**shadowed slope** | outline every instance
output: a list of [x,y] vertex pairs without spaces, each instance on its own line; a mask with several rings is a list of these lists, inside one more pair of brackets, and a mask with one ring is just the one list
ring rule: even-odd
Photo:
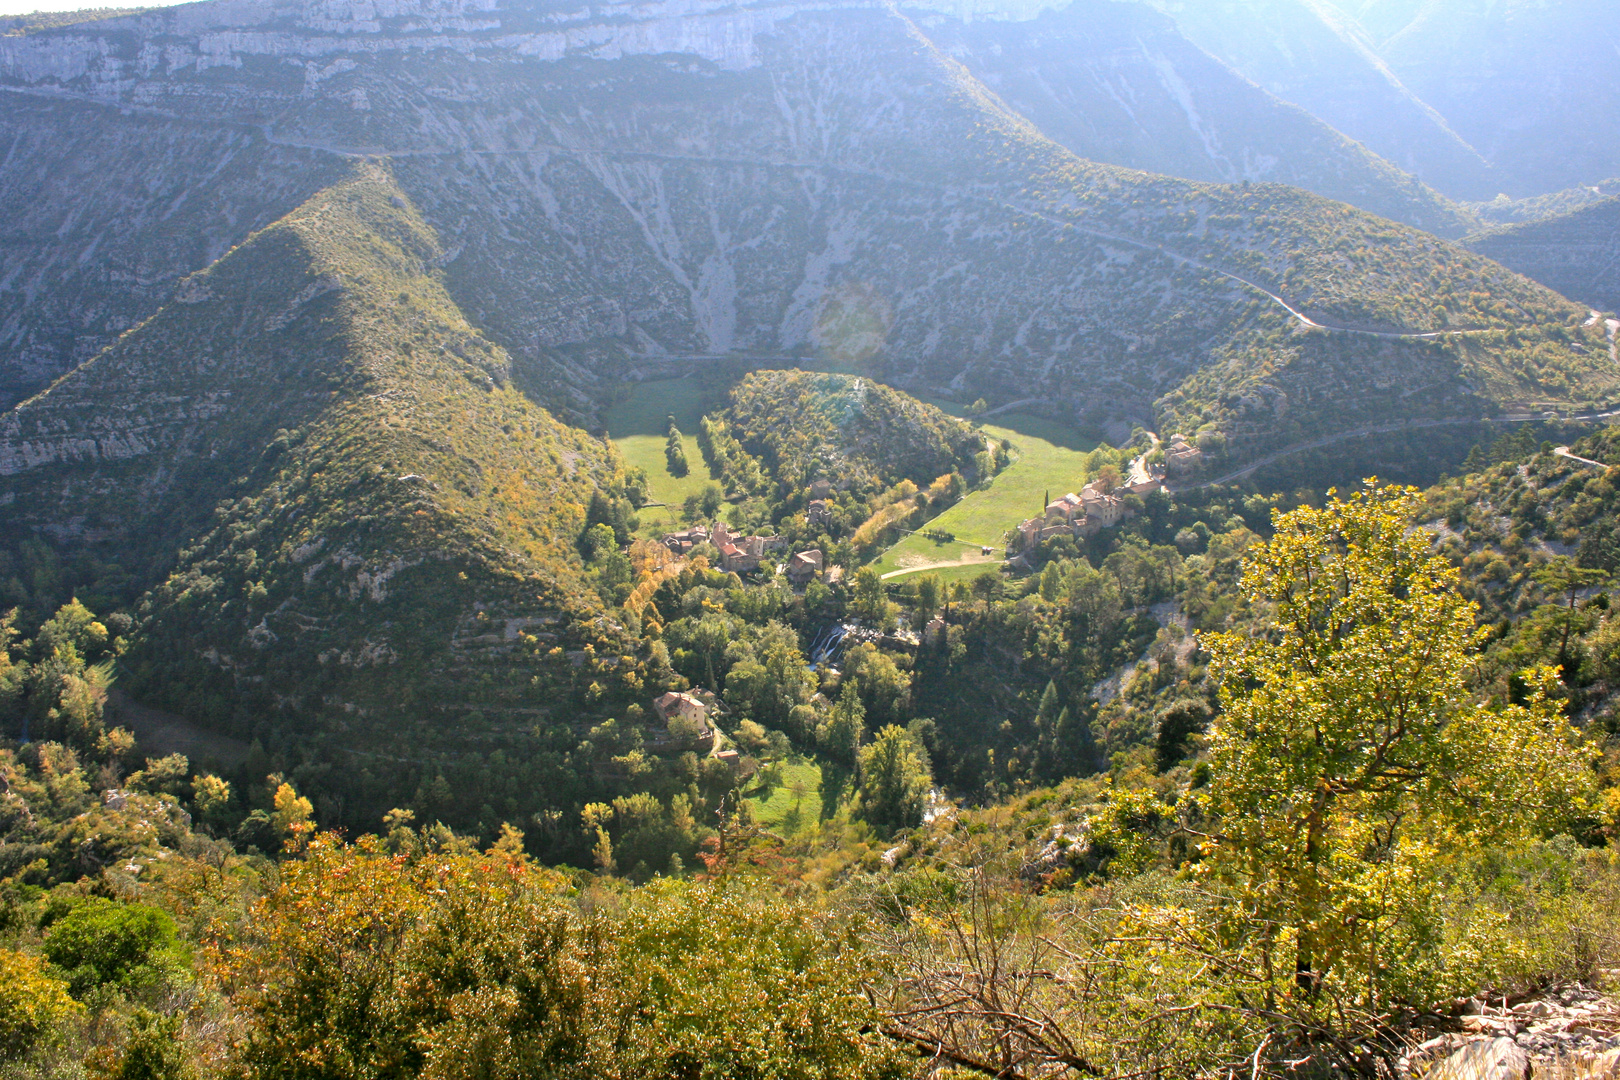
[[444,724],[456,706],[529,706],[542,687],[565,692],[575,672],[549,642],[611,638],[573,548],[592,492],[618,483],[617,456],[599,441],[554,420],[509,384],[506,355],[467,325],[430,272],[439,247],[381,167],[362,167],[182,286],[177,300],[98,358],[6,416],[0,428],[1,532],[16,543],[35,531],[124,562],[153,590],[141,601],[139,642],[125,661],[129,689],[146,700],[245,737],[314,722],[318,730],[353,728],[370,751],[409,744],[418,755],[451,740],[489,738],[490,730]]
[[1466,246],[1552,288],[1575,301],[1609,312],[1620,310],[1620,198],[1610,197],[1573,211],[1540,220],[1505,227],[1471,237]]

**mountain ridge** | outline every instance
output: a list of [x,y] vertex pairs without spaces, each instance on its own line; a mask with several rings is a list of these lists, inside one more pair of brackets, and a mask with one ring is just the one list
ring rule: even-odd
[[[7,468],[4,516],[15,533],[79,523],[55,539],[126,559],[135,582],[149,588],[138,604],[138,642],[124,660],[132,694],[242,738],[342,738],[338,717],[398,713],[400,729],[367,725],[366,747],[374,753],[398,738],[445,746],[443,727],[411,728],[426,715],[415,698],[494,707],[548,679],[571,688],[576,670],[548,642],[608,643],[620,633],[587,586],[575,544],[593,497],[620,482],[623,469],[611,447],[548,416],[511,385],[504,354],[465,323],[425,270],[436,244],[379,165],[359,165],[352,174],[187,282],[180,298],[93,361],[7,415],[0,436]],[[119,394],[169,404],[143,428],[109,400]],[[86,412],[98,418],[97,438],[47,439],[83,428],[62,418]],[[456,739],[488,738],[487,732],[450,725]]]
[[[457,304],[513,356],[513,378],[536,400],[588,424],[605,388],[632,370],[672,358],[733,354],[859,360],[889,382],[1016,399],[1034,388],[1101,421],[1127,418],[1178,426],[1192,418],[1166,402],[1189,376],[1230,385],[1234,359],[1248,400],[1310,400],[1310,388],[1264,354],[1275,334],[1343,371],[1334,391],[1366,395],[1350,375],[1366,343],[1336,337],[1293,343],[1288,312],[1244,311],[1250,281],[1321,324],[1415,335],[1455,330],[1516,331],[1565,372],[1557,382],[1512,397],[1602,399],[1609,374],[1590,372],[1550,327],[1583,314],[1504,272],[1457,256],[1420,235],[1273,184],[1223,189],[1080,160],[1011,107],[904,14],[867,5],[749,8],[737,32],[768,23],[771,31],[713,41],[695,29],[722,17],[710,4],[613,24],[558,60],[523,55],[556,38],[541,8],[492,29],[491,4],[463,4],[431,17],[406,4],[381,22],[349,14],[350,39],[337,40],[323,5],[252,7],[286,14],[262,39],[206,30],[134,84],[140,34],[164,41],[174,27],[245,18],[228,7],[108,20],[126,52],[91,64],[84,34],[44,30],[7,41],[13,77],[30,42],[80,41],[54,78],[204,115],[211,109],[297,148],[387,149],[400,187],[442,239],[445,280]],[[1465,380],[1499,399],[1504,380],[1439,377],[1449,356],[1431,348],[1421,358],[1452,391],[1437,400],[1385,394],[1379,407],[1491,410]],[[264,70],[253,58],[290,33],[313,48],[341,47],[336,67]],[[432,45],[403,70],[375,58],[415,36]],[[1480,290],[1508,303],[1511,319],[1456,298]],[[1233,445],[1274,437],[1255,413]],[[1494,366],[1499,343],[1487,342],[1464,367]],[[471,29],[434,37],[453,15]],[[1220,425],[1233,415],[1222,405],[1201,422]],[[477,64],[458,51],[477,37]],[[679,45],[693,54],[646,54]],[[254,117],[277,102],[273,121]]]

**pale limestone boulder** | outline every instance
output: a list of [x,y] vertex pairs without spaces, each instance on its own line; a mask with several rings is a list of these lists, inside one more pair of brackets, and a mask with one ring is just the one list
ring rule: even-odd
[[1508,1037],[1472,1041],[1442,1061],[1426,1075],[1425,1080],[1527,1080],[1531,1074],[1530,1062],[1525,1053]]

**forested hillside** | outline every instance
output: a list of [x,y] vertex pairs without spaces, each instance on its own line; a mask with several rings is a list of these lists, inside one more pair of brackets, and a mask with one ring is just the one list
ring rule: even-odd
[[[113,348],[5,418],[11,601],[39,613],[70,587],[104,611],[116,608],[134,617],[133,646],[122,662],[122,686],[137,698],[227,735],[323,754],[323,739],[360,724],[362,762],[424,753],[450,724],[458,742],[497,751],[506,732],[527,732],[546,712],[531,705],[541,685],[581,691],[597,672],[572,665],[562,653],[588,645],[617,656],[620,628],[604,620],[575,543],[592,512],[614,521],[610,495],[624,479],[613,449],[553,419],[513,388],[506,355],[466,324],[421,266],[437,250],[381,169],[368,166],[187,282],[183,299],[127,335]],[[342,791],[363,798],[370,773],[346,767]]]
[[[34,723],[27,747],[0,750],[1,1066],[14,1076],[279,1076],[316,1057],[331,1077],[742,1074],[905,1077],[943,1060],[970,1072],[1217,1075],[1241,1062],[1250,1075],[1286,1075],[1302,1061],[1380,1076],[1400,1059],[1432,1066],[1481,1026],[1456,1019],[1455,1000],[1485,991],[1517,1001],[1561,980],[1592,980],[1615,959],[1619,893],[1606,847],[1617,821],[1604,676],[1583,674],[1607,634],[1610,564],[1597,545],[1567,558],[1545,549],[1562,529],[1604,535],[1612,492],[1595,469],[1507,439],[1479,453],[1509,460],[1427,493],[1369,489],[1272,517],[1259,497],[1189,506],[1085,555],[1059,546],[1023,584],[888,596],[857,586],[851,602],[942,612],[950,633],[911,668],[865,643],[845,657],[835,706],[824,716],[796,649],[791,603],[689,566],[657,602],[671,664],[724,682],[725,729],[758,759],[748,778],[704,765],[684,790],[635,749],[618,760],[654,790],[469,835],[432,821],[432,801],[394,808],[353,841],[318,829],[316,807],[262,755],[227,777],[178,756],[148,760],[104,715],[104,689],[128,646],[129,622],[67,606],[21,641],[6,623],[4,706]],[[958,752],[971,731],[922,718],[925,682],[1015,662],[1002,642],[1064,642],[1115,601],[1157,617],[1156,595],[1197,628],[1195,641],[1147,650],[1112,711],[1089,715],[1052,683],[982,756]],[[1467,494],[1506,510],[1505,573],[1477,573]],[[1541,1068],[1599,1040],[1540,1023],[1518,1037]],[[530,854],[569,832],[582,869],[544,869]],[[822,781],[778,817],[763,813],[812,761]],[[1143,542],[1181,515],[1195,517],[1162,552]],[[1330,784],[1316,827],[1289,808]],[[1118,747],[1107,762],[1066,739],[1078,716],[1081,739]],[[1152,716],[1135,733],[1096,717]],[[1126,628],[1114,657],[1140,653]],[[1579,448],[1607,454],[1610,435]]]
[[886,487],[907,479],[924,487],[944,473],[973,473],[975,455],[985,449],[985,440],[966,424],[885,385],[861,377],[793,371],[762,371],[745,376],[730,392],[729,405],[723,417],[740,443],[754,454],[784,492],[794,492],[815,480],[826,480],[840,488],[876,484]]
[[1591,0],[1146,0],[561,4],[553,0],[204,0],[165,8],[0,18],[0,1080],[963,1080],[1614,1080],[1620,1053],[1620,426],[1620,353],[1608,139],[1612,22]]

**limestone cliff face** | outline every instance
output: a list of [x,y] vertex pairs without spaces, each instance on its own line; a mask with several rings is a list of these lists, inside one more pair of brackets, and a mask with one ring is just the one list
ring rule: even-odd
[[[941,184],[966,195],[985,181],[964,176],[953,119],[937,123],[942,98],[965,92],[993,111],[1029,121],[1083,157],[1202,180],[1286,181],[1440,233],[1459,231],[1444,201],[1317,122],[1284,107],[1199,51],[1148,10],[1092,0],[1051,11],[1049,0],[935,0],[897,13],[873,0],[731,3],[691,0],[589,7],[487,0],[384,2],[217,0],[0,39],[0,406],[25,398],[156,311],[179,283],[331,181],[346,155],[390,155],[447,232],[448,268],[462,299],[508,331],[504,341],[552,402],[587,412],[593,380],[645,357],[846,347],[813,332],[828,293],[881,290],[886,312],[917,311],[928,325],[902,347],[909,354],[982,353],[1007,304],[964,297],[934,305],[925,294],[959,276],[931,263],[904,281],[874,282],[857,264],[874,237],[936,218]],[[946,261],[978,260],[1021,227],[999,221]],[[1039,338],[1067,318],[1039,302],[1009,317]],[[1015,346],[1013,358],[1045,373],[1064,361],[1050,346]],[[709,206],[675,205],[701,186]],[[968,339],[942,328],[974,324]]]
[[[18,396],[156,310],[184,277],[323,184],[322,173],[357,155],[389,158],[401,192],[439,238],[433,268],[459,309],[506,351],[513,380],[536,400],[587,423],[598,386],[625,376],[726,355],[826,358],[862,363],[892,382],[1007,398],[1037,396],[1095,420],[1166,417],[1221,427],[1245,401],[1306,401],[1323,365],[1340,369],[1323,407],[1349,413],[1477,410],[1480,379],[1436,340],[1412,339],[1410,370],[1427,372],[1421,397],[1355,377],[1366,343],[1342,336],[1300,344],[1283,299],[1327,325],[1420,332],[1496,325],[1463,304],[1483,291],[1560,324],[1576,314],[1526,281],[1414,231],[1274,183],[1243,190],[1132,172],[1076,157],[1074,149],[1213,179],[1306,183],[1439,229],[1444,201],[1297,114],[1269,143],[1259,136],[1284,109],[1181,40],[1162,17],[1089,0],[1059,13],[1031,4],[892,7],[865,0],[729,5],[693,0],[589,8],[513,3],[209,3],[0,38],[0,95],[27,106],[0,119],[15,126],[8,168],[36,178],[52,174],[48,132],[82,125],[92,136],[67,160],[86,180],[19,196],[0,270],[5,364]],[[1591,399],[1615,380],[1571,361],[1552,390],[1529,368],[1491,393]],[[1245,410],[1245,439],[1272,440],[1271,415]],[[136,266],[98,283],[116,251]],[[1221,386],[1220,401],[1182,391],[1183,386]],[[1334,422],[1294,409],[1290,423]]]

